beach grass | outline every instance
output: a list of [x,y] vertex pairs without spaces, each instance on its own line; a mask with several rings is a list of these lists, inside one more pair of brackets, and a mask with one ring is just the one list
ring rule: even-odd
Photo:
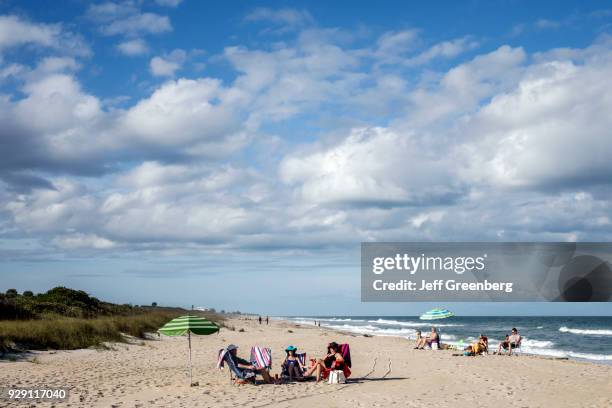
[[167,312],[150,312],[132,316],[123,316],[103,317],[87,319],[83,318],[67,318],[52,316],[48,318],[33,320],[11,320],[0,321],[0,347],[7,349],[11,348],[24,349],[74,349],[98,346],[105,342],[119,342],[126,341],[126,335],[144,339],[146,333],[155,331],[165,323],[178,315]]
[[0,294],[0,355],[6,352],[31,350],[60,349],[68,350],[96,346],[104,346],[104,342],[126,342],[130,337],[143,339],[147,333],[154,332],[173,318],[190,313],[203,316],[221,325],[224,317],[214,312],[188,311],[182,308],[157,306],[155,302],[150,306],[134,306],[130,304],[122,305],[101,301],[83,291],[60,287],[56,287],[44,293],[34,295],[30,290],[20,294],[14,289],[10,289],[4,294]]

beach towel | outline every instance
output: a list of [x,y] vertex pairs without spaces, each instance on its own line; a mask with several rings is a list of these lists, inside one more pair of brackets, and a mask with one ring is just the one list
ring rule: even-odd
[[255,373],[251,370],[241,369],[237,367],[230,355],[227,349],[220,349],[218,355],[218,359],[217,366],[219,369],[223,369],[224,365],[227,364],[231,372],[239,379],[244,379],[242,380],[250,379],[255,377]]
[[271,368],[272,364],[272,356],[271,349],[257,346],[251,347],[251,356],[250,360],[253,365],[258,369],[267,369]]

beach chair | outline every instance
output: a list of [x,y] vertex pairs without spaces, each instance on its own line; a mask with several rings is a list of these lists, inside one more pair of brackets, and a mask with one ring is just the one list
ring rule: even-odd
[[[428,341],[427,345],[428,349],[435,350],[440,350],[442,349],[441,346],[442,345],[441,340],[441,334],[438,330],[437,335],[437,340],[430,343]],[[434,349],[434,345],[435,343],[436,347]]]
[[217,368],[222,370],[227,363],[228,368],[230,384],[233,384],[235,380],[255,381],[255,372],[248,370],[244,370],[237,367],[234,362],[230,355],[230,352],[226,349],[220,349],[218,355]]
[[[340,351],[340,355],[341,354],[344,360],[343,375],[344,373],[345,378],[349,378],[351,374],[352,360],[351,362],[350,348],[349,344],[339,344]],[[326,380],[333,369],[326,369],[323,373],[323,376]]]
[[272,366],[272,353],[270,348],[261,347],[257,346],[251,347],[251,356],[250,360],[253,365],[258,369],[270,369]]
[[[302,367],[306,367],[307,355],[306,353],[297,353],[296,356]],[[283,363],[281,375],[283,377],[290,377],[289,373],[287,372],[287,368]]]
[[512,350],[514,354],[520,355],[523,353],[522,350],[521,346],[522,342],[522,338],[521,336],[518,342]]

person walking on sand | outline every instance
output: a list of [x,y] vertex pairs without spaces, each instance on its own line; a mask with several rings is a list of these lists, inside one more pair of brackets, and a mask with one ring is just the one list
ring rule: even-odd
[[269,316],[266,316],[266,325],[269,325]]
[[260,326],[262,323],[262,317],[260,316],[259,315],[258,319]]

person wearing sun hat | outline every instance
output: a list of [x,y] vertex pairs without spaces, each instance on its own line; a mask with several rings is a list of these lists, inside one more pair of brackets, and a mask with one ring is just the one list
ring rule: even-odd
[[290,345],[285,349],[286,353],[286,357],[282,365],[283,372],[289,377],[289,381],[292,381],[294,377],[299,380],[303,379],[304,368],[299,360],[297,356],[297,347]]

